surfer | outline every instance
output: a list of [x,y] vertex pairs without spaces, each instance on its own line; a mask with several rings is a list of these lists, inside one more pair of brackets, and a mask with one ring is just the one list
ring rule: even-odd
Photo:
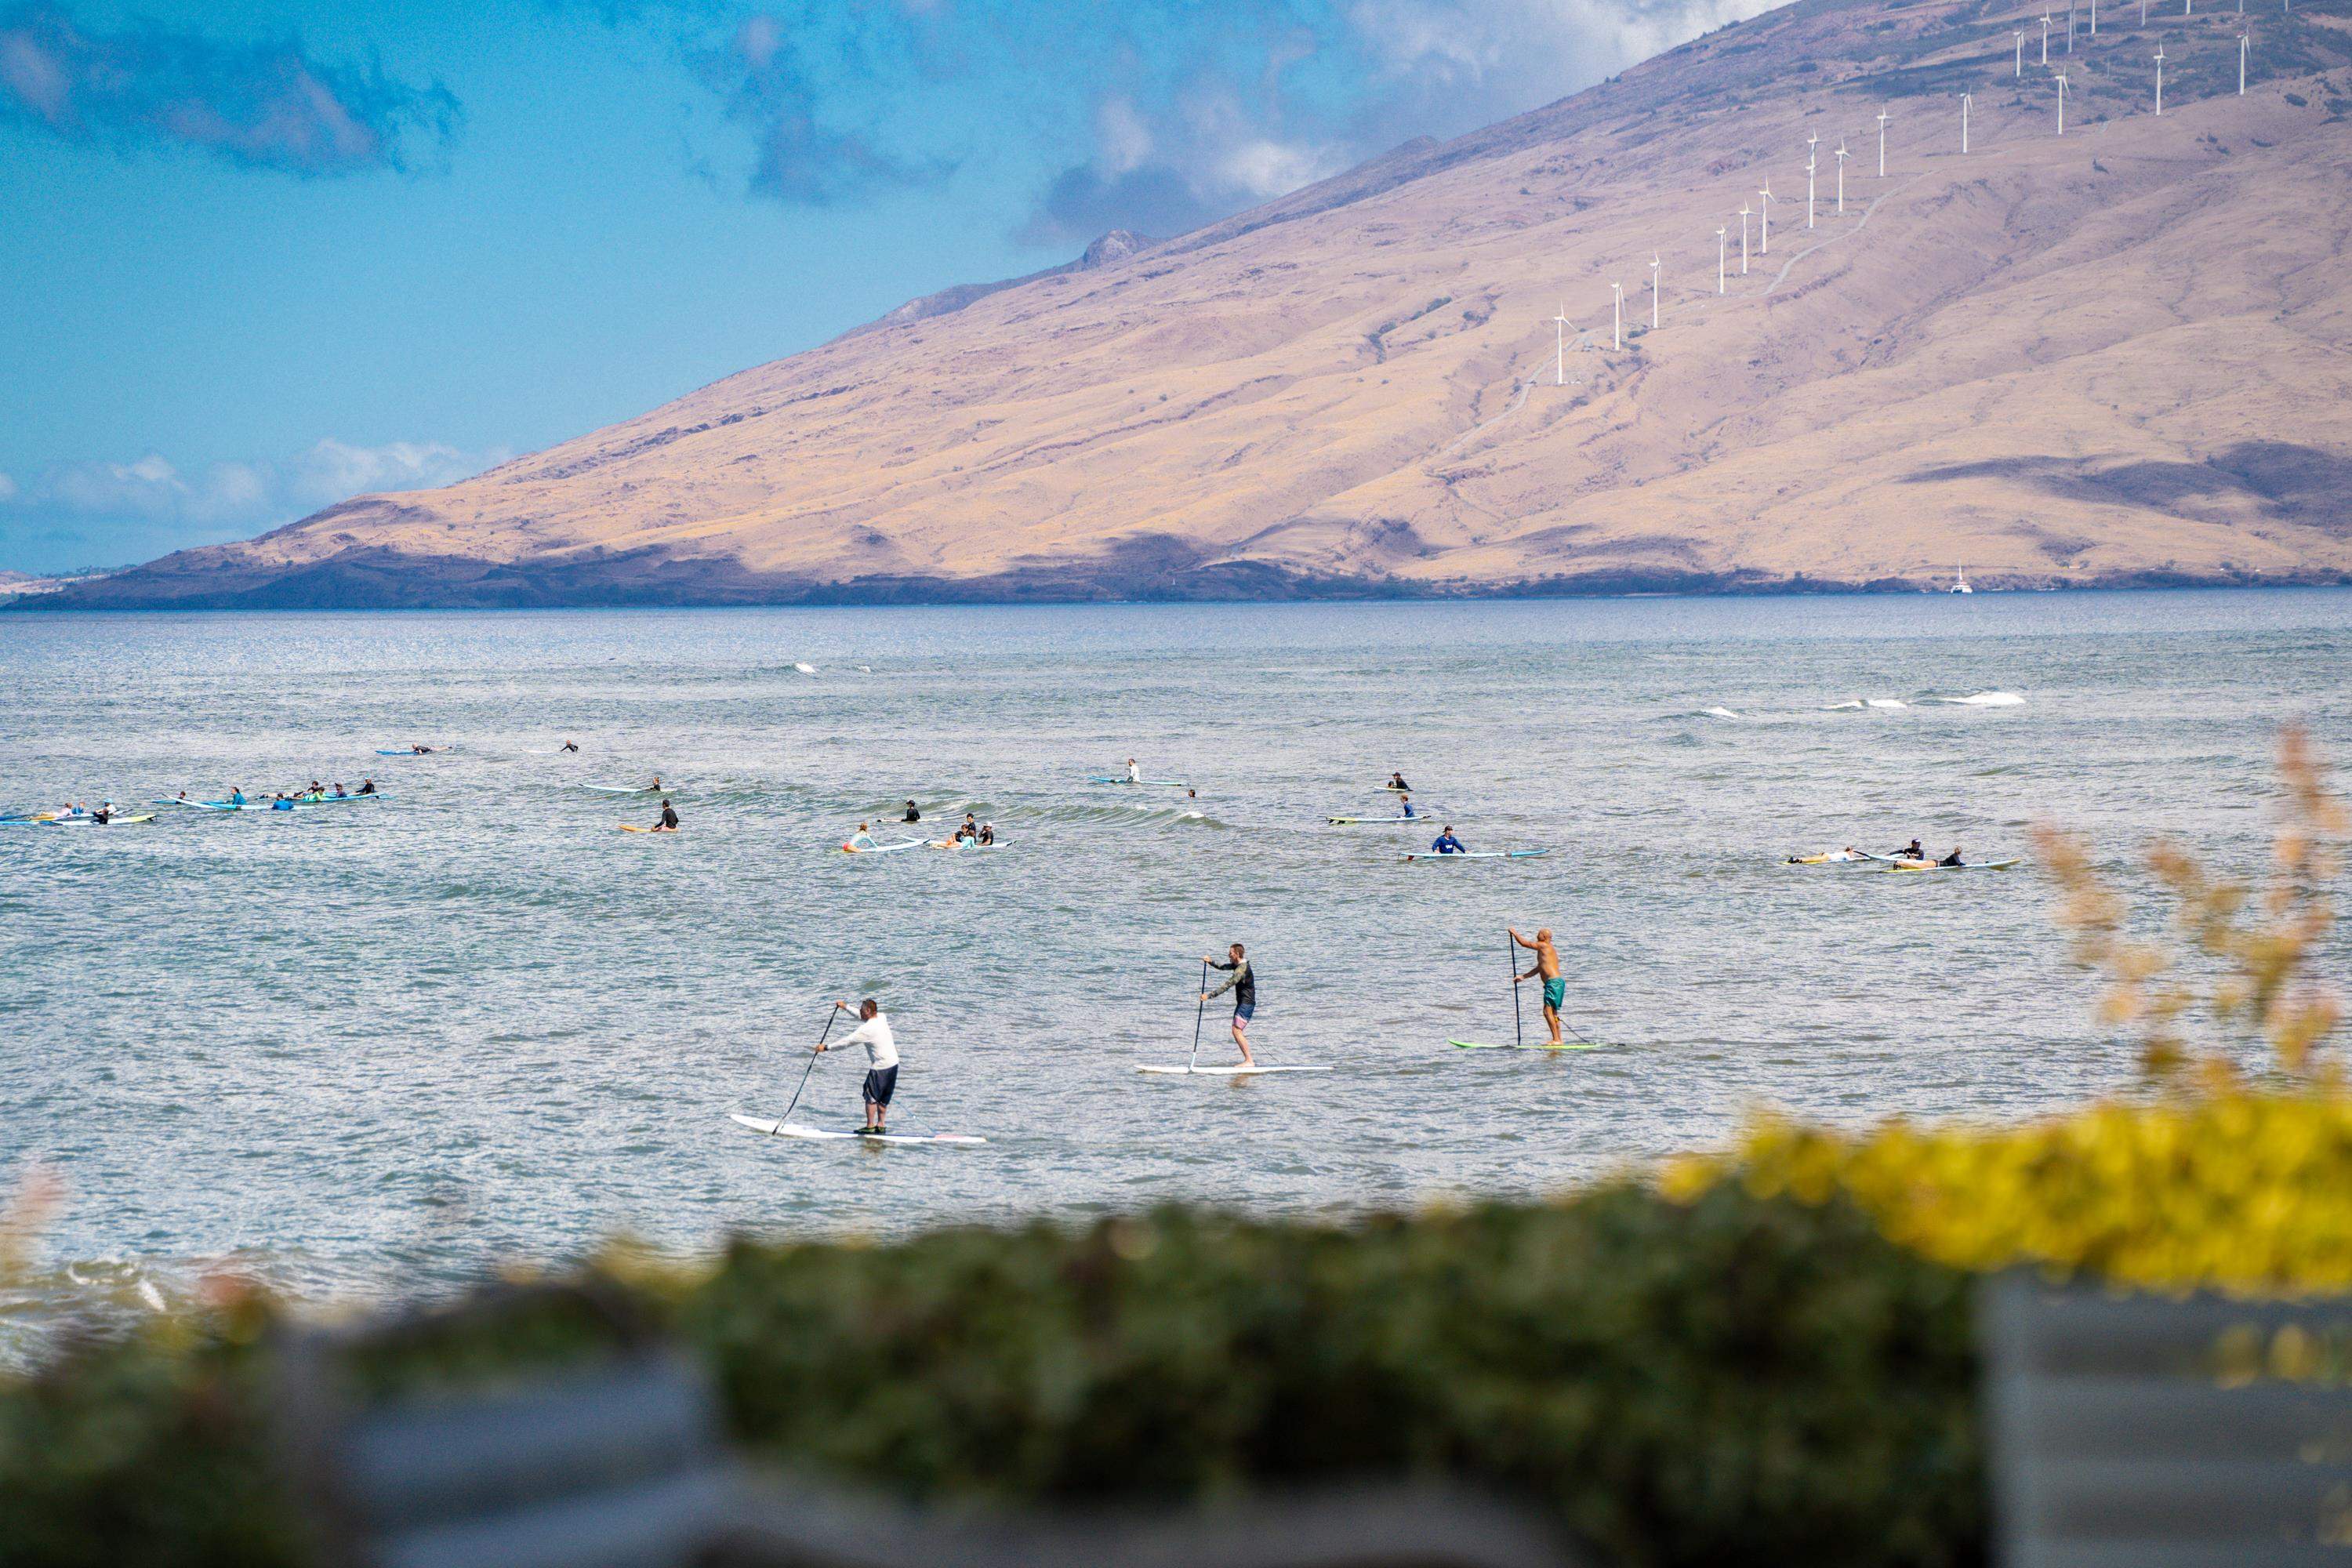
[[[877,1134],[884,1132],[887,1110],[893,1097],[899,1062],[893,1034],[887,1019],[872,997],[864,999],[856,1009],[861,1024],[840,1041],[816,1046],[819,1054],[832,1047],[862,1045],[867,1050],[869,1066],[862,1086],[866,1133]],[[845,1001],[836,1001],[836,1011],[846,1011],[850,1005]]]
[[845,850],[866,850],[876,847],[876,842],[872,837],[868,824],[861,822],[853,837],[843,846]]
[[981,847],[990,847],[995,843],[995,837],[992,823],[982,823],[973,841]]
[[1236,997],[1230,1032],[1245,1065],[1255,1066],[1245,1031],[1254,1015],[1256,994],[1254,971],[1246,959],[1243,943],[1231,943],[1228,961],[1222,962],[1205,954],[1202,961],[1211,967],[1231,973],[1231,978],[1212,991],[1203,991],[1200,998],[1204,1002],[1231,990]]
[[333,794],[332,797],[339,800],[350,798],[344,784],[341,781],[336,781],[333,785]]
[[1565,994],[1565,981],[1550,929],[1539,928],[1532,941],[1521,935],[1515,928],[1507,928],[1512,944],[1531,950],[1537,956],[1529,970],[1515,977],[1515,984],[1540,975],[1542,983],[1542,1013],[1550,1035],[1550,1045],[1555,1048],[1563,1045],[1559,1012]]
[[1897,852],[1894,858],[1898,859],[1925,860],[1927,858],[1920,839],[1916,837],[1911,840],[1906,847]]
[[1399,802],[1403,818],[1408,820],[1416,818],[1417,815],[1412,803],[1409,794],[1401,794]]
[[1410,787],[1403,779],[1401,772],[1392,772],[1391,779],[1385,787],[1401,794],[1408,792]]
[[1439,837],[1432,844],[1432,852],[1445,855],[1466,853],[1466,847],[1456,837],[1453,828],[1448,825],[1442,831]]
[[1140,784],[1139,766],[1137,759],[1130,757],[1126,762],[1127,775],[1125,781],[1131,784]]
[[366,778],[356,794],[362,796],[373,795],[377,793],[376,787],[372,778]]
[[679,827],[679,819],[669,799],[666,797],[662,800],[660,822],[649,831],[659,832],[677,832]]
[[920,813],[915,800],[909,799],[905,802],[905,811],[901,820],[904,824],[913,824],[920,821]]
[[567,740],[559,750],[562,752],[569,753],[579,753],[580,748],[576,742]]
[[1956,846],[1948,856],[1937,863],[1940,868],[1958,868],[1963,865],[1961,847]]
[[653,775],[647,788],[647,793],[661,793],[666,790],[666,786],[658,774]]
[[233,789],[228,798],[228,804],[237,806],[241,806],[247,804],[247,799],[240,786]]

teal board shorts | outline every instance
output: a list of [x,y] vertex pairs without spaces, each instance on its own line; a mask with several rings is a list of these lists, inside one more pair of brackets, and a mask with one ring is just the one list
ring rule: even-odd
[[1563,1005],[1565,994],[1565,977],[1549,978],[1543,982],[1542,994],[1544,1005],[1556,1010]]

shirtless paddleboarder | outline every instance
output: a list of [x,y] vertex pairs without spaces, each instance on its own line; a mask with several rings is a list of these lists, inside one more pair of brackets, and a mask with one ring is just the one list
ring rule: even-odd
[[1559,1048],[1563,1043],[1559,1009],[1565,997],[1565,980],[1550,929],[1539,929],[1531,941],[1513,928],[1507,928],[1510,940],[1516,946],[1534,952],[1536,960],[1529,970],[1514,977],[1517,984],[1540,975],[1542,984],[1542,1015],[1549,1032],[1549,1046]]

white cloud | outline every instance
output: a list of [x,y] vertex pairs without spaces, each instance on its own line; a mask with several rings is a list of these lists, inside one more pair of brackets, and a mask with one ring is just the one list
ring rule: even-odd
[[412,489],[450,484],[507,459],[505,449],[469,453],[445,444],[395,442],[368,448],[327,437],[284,462],[217,462],[191,476],[159,454],[150,453],[133,461],[67,464],[50,468],[26,488],[0,477],[0,502],[17,510],[121,521],[200,526],[209,531],[262,531],[359,494]]
[[1154,138],[1130,100],[1121,95],[1104,99],[1097,110],[1097,135],[1095,163],[1105,175],[1116,177],[1141,166],[1150,157],[1154,148]]

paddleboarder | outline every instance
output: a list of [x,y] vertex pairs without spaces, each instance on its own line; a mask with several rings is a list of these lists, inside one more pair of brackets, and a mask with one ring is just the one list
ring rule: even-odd
[[[865,1047],[868,1053],[868,1070],[861,1086],[865,1117],[864,1134],[883,1134],[887,1108],[893,1096],[899,1063],[894,1035],[887,1019],[872,997],[863,999],[856,1012],[862,1022],[842,1040],[816,1046],[819,1054],[830,1048],[856,1045]],[[850,1010],[846,1001],[836,1001],[836,1011]]]
[[1540,975],[1542,983],[1542,1014],[1549,1029],[1552,1047],[1560,1047],[1563,1042],[1559,1010],[1565,997],[1565,982],[1551,930],[1540,928],[1530,941],[1510,927],[1507,933],[1515,946],[1526,948],[1536,953],[1535,963],[1528,971],[1515,976],[1515,984]]
[[1133,785],[1140,783],[1139,765],[1137,759],[1130,757],[1126,762],[1127,782]]
[[1433,853],[1446,855],[1466,853],[1466,847],[1456,837],[1453,828],[1448,824],[1431,846]]
[[1231,990],[1236,997],[1231,1026],[1232,1037],[1245,1065],[1255,1066],[1245,1031],[1254,1015],[1256,994],[1255,973],[1245,956],[1244,945],[1235,942],[1230,945],[1228,961],[1221,961],[1206,954],[1202,961],[1211,967],[1230,973],[1231,977],[1214,989],[1200,994],[1203,1003]]

